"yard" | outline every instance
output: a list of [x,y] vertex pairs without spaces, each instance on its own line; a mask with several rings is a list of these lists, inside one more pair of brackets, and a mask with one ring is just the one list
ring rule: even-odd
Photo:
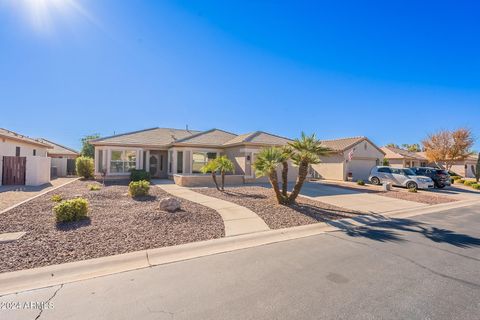
[[272,189],[259,186],[242,186],[238,187],[229,187],[223,193],[213,188],[198,188],[193,190],[199,193],[235,203],[242,206],[246,207],[259,215],[271,229],[285,228],[327,221],[354,217],[363,213],[356,211],[342,208],[317,201],[306,198],[301,196],[297,198],[297,203],[289,206],[281,205],[277,203]]
[[[181,210],[173,213],[159,210],[159,199],[171,196],[157,187],[151,187],[149,196],[139,200],[132,199],[128,194],[128,186],[124,184],[113,184],[103,187],[97,191],[90,191],[88,186],[94,182],[86,181],[77,181],[32,200],[0,215],[0,233],[27,231],[25,235],[17,241],[0,244],[0,272],[5,272],[87,259],[130,252],[144,249],[176,245],[186,243],[224,237],[224,224],[218,213],[214,210],[186,200],[177,198],[181,203]],[[56,224],[52,209],[55,204],[51,199],[53,194],[59,194],[64,200],[81,196],[89,201],[89,219],[71,223]]]

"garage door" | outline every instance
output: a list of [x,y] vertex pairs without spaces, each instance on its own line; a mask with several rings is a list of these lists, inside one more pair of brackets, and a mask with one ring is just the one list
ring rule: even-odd
[[376,160],[357,160],[355,159],[350,161],[348,167],[348,172],[352,173],[352,178],[354,181],[358,180],[362,180],[367,181],[370,174],[372,168],[376,166]]

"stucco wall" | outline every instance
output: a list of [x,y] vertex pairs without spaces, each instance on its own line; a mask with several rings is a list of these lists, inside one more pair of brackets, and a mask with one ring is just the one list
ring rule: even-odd
[[341,154],[336,154],[328,157],[321,157],[321,163],[312,165],[312,168],[315,172],[318,177],[322,179],[335,180],[345,180],[344,161],[344,156]]
[[234,147],[230,148],[226,148],[224,152],[227,157],[234,163],[235,167],[235,174],[240,175],[244,175],[245,173],[246,158],[245,154],[246,153],[241,151],[242,148],[238,147]]
[[57,168],[57,177],[62,177],[67,176],[67,158],[51,158],[51,166],[52,168],[55,167]]
[[[215,185],[211,176],[212,175],[182,175],[176,174],[173,175],[174,181],[177,185],[187,187],[204,187],[208,186],[213,188]],[[225,175],[225,185],[240,185],[244,183],[243,176],[241,175]],[[221,185],[221,176],[217,176],[217,182]]]
[[46,157],[32,156],[26,156],[26,185],[36,186],[44,184],[49,182],[50,180],[51,158]]

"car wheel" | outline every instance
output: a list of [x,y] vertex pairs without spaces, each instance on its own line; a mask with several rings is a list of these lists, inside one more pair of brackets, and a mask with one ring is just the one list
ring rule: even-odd
[[408,182],[406,186],[409,189],[416,189],[414,190],[418,189],[418,187],[417,183],[416,183],[412,181],[410,182]]
[[437,188],[443,189],[445,186],[446,185],[437,185]]
[[371,180],[372,184],[376,185],[380,185],[380,179],[376,177],[372,177]]

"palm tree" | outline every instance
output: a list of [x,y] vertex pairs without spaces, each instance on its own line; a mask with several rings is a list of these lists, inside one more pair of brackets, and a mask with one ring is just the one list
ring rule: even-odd
[[210,161],[201,168],[200,169],[201,172],[205,174],[207,173],[211,173],[212,177],[213,180],[217,190],[220,191],[221,191],[218,185],[217,178],[216,180],[217,164],[215,160],[215,159]]
[[234,170],[234,165],[231,160],[229,160],[227,156],[223,155],[213,160],[216,164],[216,170],[220,172],[221,176],[221,190],[224,191],[225,178],[225,174],[229,172],[233,172]]
[[257,176],[266,176],[268,177],[276,196],[277,202],[280,204],[285,204],[286,198],[280,191],[278,184],[278,180],[277,169],[279,165],[283,162],[284,155],[281,149],[276,147],[269,147],[261,150],[258,155],[254,163],[255,172]]
[[308,169],[311,164],[316,164],[320,162],[320,156],[327,156],[331,150],[321,145],[321,141],[317,139],[315,134],[308,136],[302,132],[301,138],[289,143],[289,146],[293,149],[293,153],[291,156],[293,163],[299,167],[298,174],[295,185],[287,200],[288,204],[294,203],[302,187],[308,173]]
[[281,152],[282,150],[282,156],[281,160],[282,164],[282,194],[286,199],[288,196],[287,192],[288,186],[288,170],[289,164],[288,162],[291,157],[293,153],[293,151],[291,147],[287,145],[282,147]]

